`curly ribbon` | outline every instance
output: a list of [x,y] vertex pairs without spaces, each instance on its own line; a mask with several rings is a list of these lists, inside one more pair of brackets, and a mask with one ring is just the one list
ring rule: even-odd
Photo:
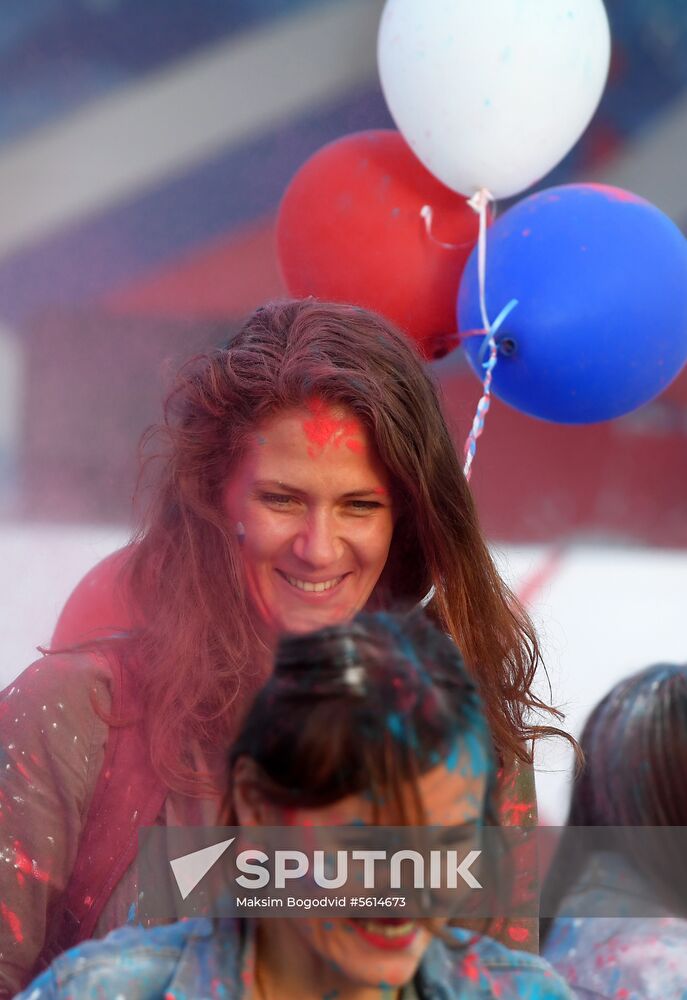
[[482,351],[489,350],[489,357],[483,364],[484,372],[482,396],[479,401],[471,429],[465,445],[465,456],[464,473],[468,481],[470,481],[473,461],[476,453],[477,441],[484,429],[485,420],[491,404],[491,389],[494,369],[498,359],[499,348],[496,339],[496,335],[502,325],[518,303],[518,299],[513,299],[506,305],[497,318],[487,329]]
[[[491,388],[494,368],[498,359],[498,345],[495,338],[503,323],[518,304],[518,300],[514,299],[503,309],[493,324],[489,321],[486,303],[487,234],[489,210],[490,204],[495,200],[487,188],[480,188],[467,202],[479,216],[478,259],[478,272],[480,311],[483,327],[481,331],[469,331],[473,335],[481,334],[484,338],[483,351],[489,350],[489,358],[483,365],[485,372],[483,382],[483,390],[465,447],[464,473],[469,483],[478,441],[484,429],[485,418],[491,404]],[[429,206],[424,206],[421,212],[429,235],[431,235],[432,211]],[[435,586],[433,585],[419,603],[420,607],[425,608],[435,596]]]

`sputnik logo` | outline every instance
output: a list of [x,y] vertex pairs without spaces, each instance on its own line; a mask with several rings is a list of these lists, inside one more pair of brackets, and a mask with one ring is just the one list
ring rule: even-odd
[[188,854],[179,857],[169,862],[183,900],[185,900],[208,872],[226,851],[236,838],[232,838]]

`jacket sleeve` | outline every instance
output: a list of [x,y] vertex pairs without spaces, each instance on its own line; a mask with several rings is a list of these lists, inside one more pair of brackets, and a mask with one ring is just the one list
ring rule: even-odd
[[59,904],[75,862],[79,839],[103,760],[109,727],[94,709],[93,699],[107,712],[111,703],[109,667],[98,657],[82,654],[49,654],[28,667],[0,696],[0,998],[13,996],[29,979],[54,922],[60,915]]

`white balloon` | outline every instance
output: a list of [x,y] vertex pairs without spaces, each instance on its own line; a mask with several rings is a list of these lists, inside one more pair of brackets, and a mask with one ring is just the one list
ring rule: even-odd
[[417,156],[437,178],[454,190],[469,196],[484,186],[498,199],[522,192],[554,168],[578,140],[594,114],[604,88],[610,61],[610,29],[602,0],[387,0],[381,21],[378,42],[378,62],[383,91],[394,121]]

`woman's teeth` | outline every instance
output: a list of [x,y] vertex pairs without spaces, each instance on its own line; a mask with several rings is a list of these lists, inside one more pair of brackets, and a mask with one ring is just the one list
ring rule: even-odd
[[407,936],[413,932],[415,928],[415,923],[410,921],[399,924],[392,924],[378,923],[372,920],[362,920],[362,925],[367,932],[376,935],[392,939]]
[[285,578],[290,584],[298,589],[308,592],[323,592],[337,585],[343,579],[343,575],[331,580],[317,583],[313,583],[292,577],[285,574]]

